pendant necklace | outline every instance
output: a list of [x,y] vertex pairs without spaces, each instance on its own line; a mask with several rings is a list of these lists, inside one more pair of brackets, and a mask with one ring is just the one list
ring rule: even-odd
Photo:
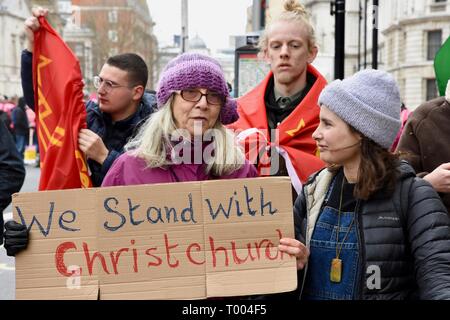
[[341,243],[339,243],[340,223],[341,210],[342,206],[343,191],[344,189],[345,175],[343,175],[340,193],[340,200],[338,214],[338,223],[336,235],[336,256],[331,262],[330,281],[336,283],[340,283],[342,279],[342,261],[339,257],[343,246],[346,240],[353,225],[355,218],[355,213],[346,233]]

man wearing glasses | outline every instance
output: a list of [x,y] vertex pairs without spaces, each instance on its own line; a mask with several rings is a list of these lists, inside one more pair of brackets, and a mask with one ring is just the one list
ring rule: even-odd
[[[145,92],[148,79],[148,69],[146,63],[136,54],[128,53],[110,57],[102,68],[99,75],[94,77],[93,81],[98,95],[98,104],[90,100],[87,104],[87,129],[82,129],[79,134],[79,147],[87,156],[92,181],[94,186],[100,186],[104,177],[114,161],[123,151],[123,147],[135,131],[136,127],[146,119],[156,108],[156,95]],[[40,27],[37,17],[42,16],[47,16],[48,10],[36,7],[33,11],[33,17],[28,18],[25,22],[25,28],[29,43],[28,48],[22,52],[21,69],[22,85],[25,99],[28,105],[34,109],[34,97],[32,75],[32,53],[34,41],[34,32]]]

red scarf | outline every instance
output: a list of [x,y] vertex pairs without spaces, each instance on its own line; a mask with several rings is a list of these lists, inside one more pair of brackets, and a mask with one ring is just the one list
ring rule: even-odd
[[269,171],[271,163],[267,152],[268,148],[275,148],[285,160],[289,175],[295,188],[299,192],[303,183],[305,183],[310,175],[324,167],[324,162],[319,159],[316,143],[312,138],[312,134],[316,129],[319,123],[319,113],[318,98],[322,90],[326,85],[326,80],[313,66],[309,65],[307,71],[317,78],[313,86],[305,97],[286,119],[282,121],[278,127],[277,135],[270,137],[264,96],[273,73],[269,73],[267,77],[253,90],[238,100],[239,120],[228,127],[242,133],[238,137],[244,145],[247,157],[252,163],[256,163],[256,159],[259,152],[258,170],[261,176],[270,175]]

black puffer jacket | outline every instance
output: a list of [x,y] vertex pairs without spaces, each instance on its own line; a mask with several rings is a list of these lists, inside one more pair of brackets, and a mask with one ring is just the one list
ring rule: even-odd
[[15,146],[13,138],[3,122],[0,120],[0,245],[3,244],[3,211],[11,202],[11,196],[20,190],[23,184],[25,176],[25,170],[23,162]]
[[[427,299],[450,299],[450,221],[445,208],[438,195],[427,181],[415,177],[415,172],[405,161],[399,167],[400,174],[395,192],[380,191],[367,201],[361,201],[358,212],[358,231],[362,248],[358,295],[360,299],[410,299],[414,298]],[[316,222],[321,209],[326,191],[334,174],[325,169],[311,177],[305,186],[302,194],[297,199],[294,210],[295,218],[296,237],[308,246]],[[369,289],[368,283],[373,283],[373,266],[378,266],[381,273],[381,288]],[[307,272],[315,272],[306,267],[299,279],[301,288]]]

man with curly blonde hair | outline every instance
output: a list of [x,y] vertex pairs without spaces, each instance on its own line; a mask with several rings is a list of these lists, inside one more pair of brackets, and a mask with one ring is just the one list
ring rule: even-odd
[[252,162],[256,164],[261,175],[290,176],[294,191],[294,199],[310,175],[324,166],[323,162],[318,158],[316,145],[311,136],[319,123],[319,108],[317,104],[318,96],[326,84],[326,80],[311,64],[315,59],[318,52],[313,29],[307,13],[302,5],[298,4],[295,0],[285,1],[284,11],[268,26],[260,42],[260,57],[270,64],[271,71],[258,86],[238,100],[238,108],[240,119],[229,127],[240,131],[239,138],[245,147],[247,156]]

